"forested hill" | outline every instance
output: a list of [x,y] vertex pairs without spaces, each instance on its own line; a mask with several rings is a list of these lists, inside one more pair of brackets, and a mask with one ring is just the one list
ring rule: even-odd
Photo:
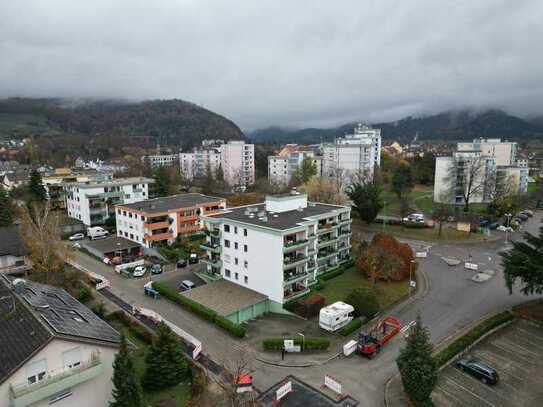
[[136,102],[109,100],[95,101],[56,99],[11,98],[0,100],[0,136],[18,136],[65,135],[69,134],[93,136],[123,136],[123,141],[129,136],[134,136],[136,140],[143,138],[149,139],[150,144],[160,143],[164,145],[178,146],[182,148],[188,148],[198,144],[203,139],[246,139],[239,127],[229,119],[192,103],[180,100],[159,100]]
[[[452,141],[470,139],[477,137],[493,137],[519,141],[543,137],[543,119],[528,121],[499,110],[490,110],[482,112],[476,112],[469,110],[453,112],[444,112],[439,114],[422,117],[407,117],[398,121],[377,123],[371,124],[377,128],[381,128],[383,139],[406,141],[410,140],[418,133],[419,139]],[[326,129],[310,128],[293,130],[276,127],[272,127],[256,130],[247,135],[255,141],[266,141],[306,143],[317,143],[323,140],[330,140],[337,136],[341,136],[352,131],[356,123],[349,123],[338,127]]]

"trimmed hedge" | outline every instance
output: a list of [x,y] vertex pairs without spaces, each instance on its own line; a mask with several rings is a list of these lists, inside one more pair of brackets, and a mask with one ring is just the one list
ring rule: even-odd
[[282,350],[284,345],[284,340],[293,340],[295,345],[305,345],[305,348],[302,350],[327,350],[330,344],[330,340],[326,338],[322,337],[305,337],[305,343],[302,337],[298,336],[296,337],[273,337],[264,339],[262,343],[265,350]]
[[240,338],[244,337],[247,331],[240,325],[232,322],[223,317],[219,316],[216,312],[180,294],[175,290],[159,282],[153,282],[153,288],[166,298],[175,303],[214,323],[234,336]]
[[111,313],[107,315],[105,319],[108,321],[116,320],[126,327],[132,334],[143,342],[150,345],[152,343],[154,334],[150,331],[137,322],[133,320],[123,311],[119,310]]
[[362,322],[360,318],[355,318],[346,325],[340,330],[340,334],[343,336],[347,336],[362,326]]
[[507,310],[484,321],[453,342],[434,356],[434,358],[438,366],[442,366],[454,357],[463,351],[486,333],[506,322],[513,320],[514,318],[513,314]]
[[344,273],[347,269],[351,268],[354,264],[354,259],[353,261],[352,259],[345,262],[333,269],[327,272],[319,277],[319,280],[326,281],[338,276]]

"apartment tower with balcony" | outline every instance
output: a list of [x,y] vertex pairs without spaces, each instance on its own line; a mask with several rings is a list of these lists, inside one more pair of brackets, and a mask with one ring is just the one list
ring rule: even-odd
[[187,235],[202,232],[203,226],[200,217],[204,215],[212,215],[227,207],[224,198],[203,195],[196,193],[187,193],[116,206],[116,223],[117,235],[124,238],[135,242],[145,247],[152,247],[160,242],[171,243],[179,236]]
[[282,312],[284,304],[308,293],[311,285],[316,283],[319,275],[350,259],[351,207],[309,202],[305,194],[293,193],[275,196],[267,196],[264,203],[227,209],[215,215],[201,217],[205,224],[208,236],[207,240],[202,246],[207,252],[207,257],[204,261],[207,265],[207,273],[214,278],[222,278],[266,295],[270,303],[270,311]]

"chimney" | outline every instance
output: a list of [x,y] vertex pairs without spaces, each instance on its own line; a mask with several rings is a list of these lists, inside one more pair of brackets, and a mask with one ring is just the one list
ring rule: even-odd
[[26,282],[25,280],[20,278],[17,278],[12,281],[13,290],[14,288],[15,293],[20,294],[24,294],[26,286]]

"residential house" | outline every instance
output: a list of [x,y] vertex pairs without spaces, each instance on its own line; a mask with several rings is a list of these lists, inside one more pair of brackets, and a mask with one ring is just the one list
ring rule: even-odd
[[22,239],[20,229],[18,225],[11,225],[13,226],[0,227],[0,273],[17,272],[24,271],[29,268],[26,256],[28,255],[27,250]]

